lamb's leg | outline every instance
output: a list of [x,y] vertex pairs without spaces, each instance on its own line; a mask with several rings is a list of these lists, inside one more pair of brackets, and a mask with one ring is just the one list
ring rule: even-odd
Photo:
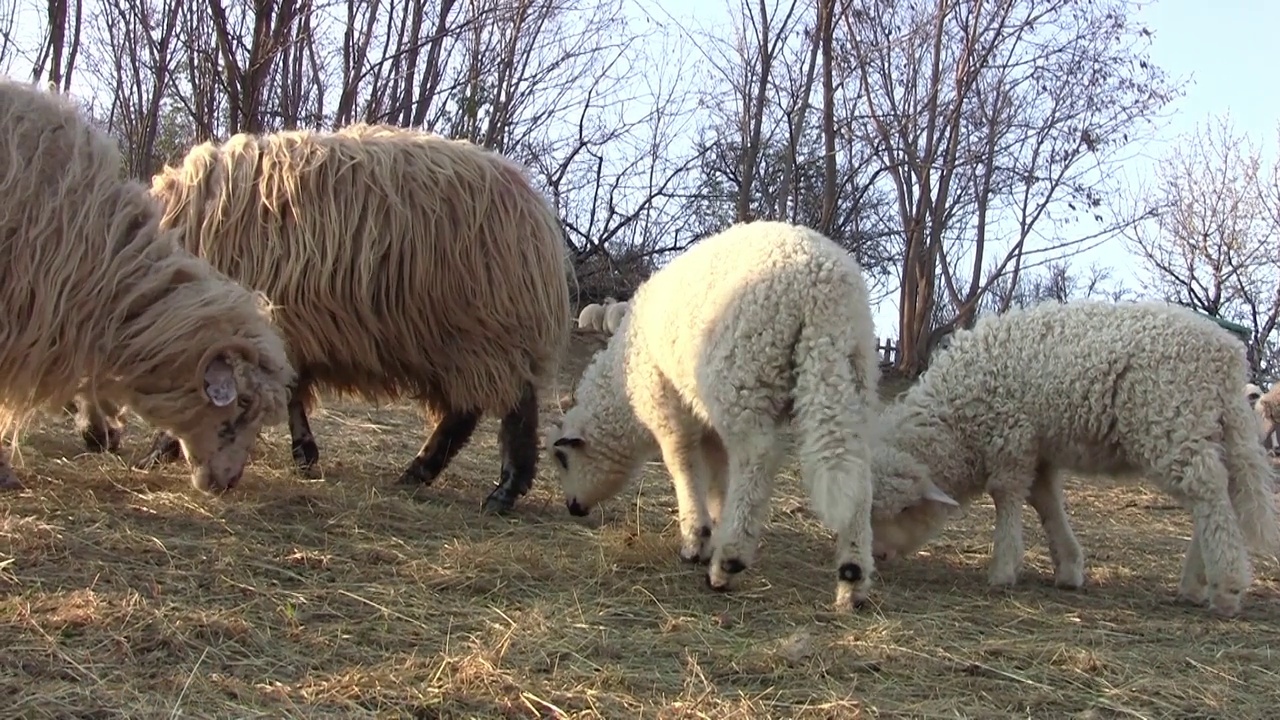
[[1174,495],[1184,499],[1190,508],[1193,521],[1192,541],[1185,560],[1180,592],[1189,599],[1197,595],[1198,570],[1203,570],[1211,612],[1229,618],[1239,612],[1243,595],[1251,582],[1249,560],[1242,532],[1231,504],[1228,492],[1228,471],[1216,446],[1206,445],[1158,469],[1157,477],[1167,478],[1167,486]]
[[731,589],[739,575],[754,563],[762,528],[767,517],[774,478],[781,460],[781,447],[771,429],[761,427],[752,432],[737,432],[724,438],[729,456],[729,478],[720,521],[713,532],[713,551],[706,582],[714,591],[725,591]]
[[1199,535],[1194,528],[1186,554],[1180,579],[1177,599],[1181,602],[1198,606],[1203,606],[1210,597]]
[[1084,559],[1083,552],[1072,530],[1066,510],[1061,477],[1051,469],[1046,468],[1039,472],[1029,494],[1029,502],[1037,513],[1046,536],[1051,557],[1055,571],[1055,586],[1066,589],[1079,589],[1084,584]]
[[708,514],[713,525],[720,524],[728,481],[729,463],[727,452],[718,434],[713,431],[709,431],[704,434],[701,445],[703,461],[707,470],[706,501]]
[[989,583],[991,587],[1011,586],[1016,584],[1025,553],[1022,523],[1022,509],[1025,496],[1023,492],[1008,488],[998,488],[990,491],[995,507],[996,515],[993,548],[989,573]]
[[449,410],[442,414],[432,408],[427,408],[427,413],[438,420],[431,434],[418,453],[402,473],[396,483],[404,485],[430,485],[447,466],[452,459],[469,441],[480,418],[479,412],[460,412]]
[[681,539],[679,555],[682,561],[693,563],[710,561],[711,551],[712,521],[707,505],[707,491],[709,470],[701,446],[701,431],[696,429],[683,428],[657,438],[663,460],[672,478],[677,502]]
[[7,446],[2,438],[0,438],[0,492],[21,490],[25,488],[24,484],[19,480],[12,466],[10,449]]
[[88,451],[96,453],[104,452],[119,453],[122,437],[122,429],[118,425],[117,417],[123,413],[115,404],[105,400],[99,401],[83,393],[76,395],[74,399],[67,407],[75,416],[75,425]]
[[318,446],[313,435],[306,412],[306,405],[312,388],[309,377],[300,377],[296,387],[291,393],[288,404],[289,424],[291,439],[291,453],[297,469],[301,476],[308,479],[317,479],[321,477]]
[[529,492],[536,476],[538,456],[538,431],[539,415],[537,391],[533,385],[527,382],[517,403],[501,420],[499,432],[499,444],[502,461],[500,481],[485,500],[482,512],[497,514],[510,511],[518,499]]
[[161,430],[155,433],[149,451],[138,461],[133,464],[134,469],[148,470],[159,464],[180,460],[183,456],[181,445],[177,438],[166,431]]

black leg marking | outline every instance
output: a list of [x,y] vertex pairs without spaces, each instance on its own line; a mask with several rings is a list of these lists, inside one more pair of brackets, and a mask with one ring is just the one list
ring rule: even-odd
[[96,401],[83,395],[79,395],[63,408],[75,415],[75,424],[88,451],[95,453],[109,452],[119,453],[122,437],[122,429],[113,422],[114,416],[120,414],[118,408],[112,403]]
[[734,558],[728,558],[720,561],[720,569],[729,574],[737,574],[746,570],[746,565],[740,559]]
[[453,458],[469,441],[480,418],[480,414],[476,412],[460,412],[450,411],[436,426],[428,439],[417,455],[404,470],[397,483],[404,485],[429,485],[448,465]]
[[134,469],[147,470],[158,464],[180,460],[183,455],[180,443],[175,437],[165,431],[158,431],[153,438],[150,450],[144,457],[133,465]]
[[526,384],[516,405],[502,419],[499,434],[499,442],[502,461],[500,481],[484,502],[483,512],[496,514],[510,511],[518,499],[530,491],[536,474],[538,455],[538,405],[536,389],[530,384]]
[[863,576],[863,571],[859,564],[855,563],[845,563],[839,567],[839,574],[840,580],[852,583],[856,583],[862,580]]
[[306,479],[317,479],[321,477],[319,466],[319,451],[309,424],[303,400],[308,390],[308,380],[300,380],[298,386],[291,394],[288,406],[292,456],[299,474]]

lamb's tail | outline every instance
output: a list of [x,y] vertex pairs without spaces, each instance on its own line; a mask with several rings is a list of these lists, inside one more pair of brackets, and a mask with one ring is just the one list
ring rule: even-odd
[[1280,559],[1280,528],[1274,503],[1275,489],[1275,470],[1259,440],[1258,423],[1253,413],[1248,410],[1245,399],[1236,392],[1229,400],[1223,414],[1224,446],[1229,473],[1228,492],[1246,542],[1256,553]]
[[870,419],[879,404],[876,393],[880,373],[875,355],[871,314],[860,288],[843,288],[844,281],[838,278],[820,292],[807,313],[794,350],[795,385],[793,394],[794,428],[802,474],[810,496],[813,511],[830,530],[851,531],[856,538],[869,531],[873,494],[867,433]]

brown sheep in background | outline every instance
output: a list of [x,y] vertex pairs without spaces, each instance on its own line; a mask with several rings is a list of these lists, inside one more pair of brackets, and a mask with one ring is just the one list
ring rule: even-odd
[[[333,132],[291,131],[259,136],[238,134],[220,146],[208,142],[192,149],[180,165],[165,169],[153,179],[152,193],[166,206],[164,225],[180,229],[185,246],[249,288],[263,292],[278,306],[275,316],[300,377],[289,411],[294,460],[303,476],[318,477],[318,449],[307,420],[318,387],[375,401],[409,397],[419,399],[435,429],[398,481],[403,484],[430,484],[468,441],[483,413],[501,414],[502,479],[485,501],[486,511],[506,511],[531,488],[538,459],[538,385],[554,377],[572,328],[564,234],[553,206],[530,183],[519,165],[479,146],[413,130],[358,124]],[[140,467],[176,454],[161,435]]]
[[[192,466],[193,485],[204,490],[226,490],[237,483],[261,425],[284,422],[289,383],[294,379],[283,344],[259,298],[179,247],[174,234],[160,228],[161,209],[142,184],[125,179],[117,142],[85,121],[69,99],[6,78],[0,81],[0,237],[0,263],[7,275],[0,292],[0,437],[11,439],[37,408],[65,403],[75,391],[100,398],[107,405],[128,404],[145,420],[176,435]],[[0,446],[0,488],[22,488],[12,469],[8,449]]]

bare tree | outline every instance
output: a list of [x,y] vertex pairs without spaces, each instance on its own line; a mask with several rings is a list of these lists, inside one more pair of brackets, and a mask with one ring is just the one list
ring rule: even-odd
[[1160,207],[1158,216],[1148,223],[1134,227],[1128,235],[1130,249],[1143,260],[1157,294],[1166,300],[1248,326],[1253,332],[1254,354],[1267,373],[1276,369],[1276,329],[1280,319],[1280,255],[1275,251],[1280,237],[1280,163],[1265,163],[1258,148],[1245,136],[1236,132],[1229,118],[1223,115],[1180,139],[1169,154],[1154,166],[1154,187],[1145,193],[1146,203]]
[[64,93],[70,89],[77,58],[81,48],[81,31],[83,23],[83,0],[48,0],[44,38],[32,70],[32,80],[38,82],[44,79]]
[[[1141,128],[1171,97],[1163,75],[1133,45],[1148,34],[1129,20],[1129,5],[1121,0],[996,0],[974,4],[949,0],[857,1],[843,13],[846,70],[861,87],[862,108],[850,118],[851,130],[877,151],[892,184],[902,230],[899,369],[910,376],[923,369],[932,337],[970,322],[985,291],[1003,274],[1020,272],[1029,255],[1063,256],[1136,221],[1108,208],[1107,168]],[[1094,223],[1093,229],[1068,231],[1062,225],[1083,215]],[[951,319],[936,326],[934,322],[940,299],[950,308]]]

